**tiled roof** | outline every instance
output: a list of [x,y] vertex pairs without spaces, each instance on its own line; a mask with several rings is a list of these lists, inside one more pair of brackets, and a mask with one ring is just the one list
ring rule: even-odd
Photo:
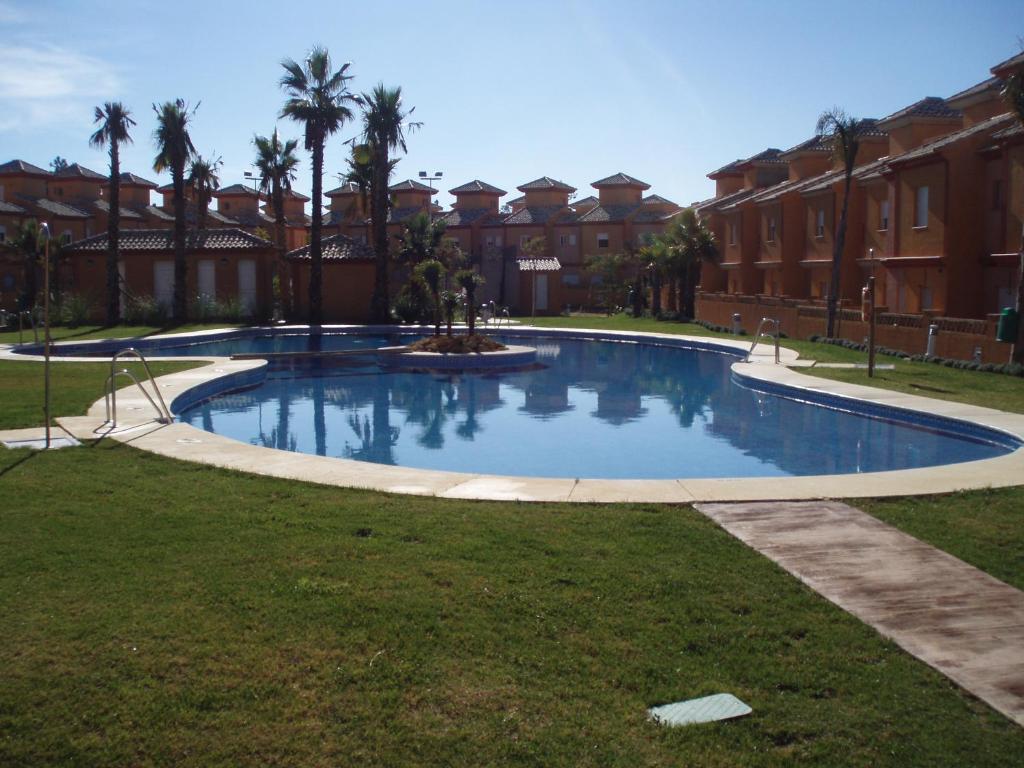
[[449,193],[455,195],[463,193],[485,193],[499,195],[505,195],[506,191],[486,183],[479,180],[474,180],[449,190]]
[[[324,260],[338,261],[343,260],[372,260],[376,257],[373,250],[369,245],[357,241],[347,236],[338,234],[321,239],[322,256]],[[311,260],[310,245],[308,244],[286,254],[287,260]]]
[[28,212],[19,206],[11,203],[0,200],[0,214],[24,214]]
[[945,100],[939,97],[927,97],[878,121],[879,125],[883,127],[905,119],[914,118],[957,119],[962,117],[962,112],[948,105]]
[[162,193],[169,192],[173,192],[173,183],[167,183],[157,188],[157,192]]
[[650,185],[626,174],[620,172],[610,176],[596,181],[591,184],[594,188],[611,187],[618,187],[622,186],[629,187],[638,187],[645,190],[650,188]]
[[[597,206],[600,201],[596,196],[591,195],[584,198],[570,201],[570,205],[576,209],[583,208],[591,208]],[[517,200],[521,200],[523,198],[517,198]]]
[[140,209],[143,214],[152,216],[164,221],[174,221],[174,216],[168,213],[158,206],[149,205]]
[[449,227],[468,226],[484,219],[493,212],[491,209],[485,208],[465,209],[453,208],[452,210],[445,212],[438,217],[438,220],[443,222]]
[[969,127],[937,138],[927,142],[919,147],[888,159],[888,165],[903,163],[931,154],[957,141],[990,131],[995,132],[1011,125],[1015,120],[1015,116],[1009,112],[988,119]]
[[226,215],[216,211],[210,211],[209,214],[215,220],[223,219],[226,222],[231,222],[244,227],[260,227],[275,224],[275,218],[262,211],[247,211],[235,213],[230,220]]
[[[143,217],[138,213],[130,208],[119,207],[120,217],[128,219],[140,219]],[[96,200],[92,202],[93,207],[105,213],[109,212],[110,206],[106,200]]]
[[823,136],[816,135],[788,149],[781,153],[780,157],[785,158],[803,152],[816,152],[831,153],[831,148]]
[[108,177],[84,167],[77,163],[73,163],[53,174],[56,178],[82,178],[97,181],[106,181]]
[[678,206],[674,202],[656,194],[652,194],[643,198],[642,203],[644,205],[663,205]]
[[1024,66],[1024,51],[1023,51],[992,67],[990,71],[994,73],[1013,69],[1020,66]]
[[759,188],[740,190],[742,191],[723,197],[719,203],[710,207],[711,210],[728,211],[734,210],[741,204],[746,202],[764,189]]
[[557,258],[541,257],[543,258],[520,258],[516,260],[516,265],[520,272],[543,272],[560,271],[561,265]]
[[311,198],[303,194],[298,192],[293,189],[287,189],[283,191],[283,197],[286,199],[295,199],[300,200],[304,202],[310,201]]
[[44,176],[49,177],[53,175],[50,171],[43,169],[21,160],[13,160],[0,164],[0,175],[29,175]]
[[519,191],[524,192],[532,190],[557,190],[571,193],[577,191],[575,188],[563,182],[555,180],[546,176],[541,177],[517,187]]
[[[632,220],[635,223],[649,223],[663,220],[666,216],[665,212],[648,208],[641,208],[633,215]],[[669,216],[675,215],[673,214],[667,214]]]
[[[226,250],[264,250],[272,248],[272,243],[238,229],[220,228],[187,231],[186,249],[193,250],[219,251]],[[174,242],[173,229],[139,229],[137,230],[122,230],[119,235],[119,248],[124,251],[153,252],[169,252],[174,250]],[[103,233],[71,244],[71,251],[102,252],[107,251],[107,234]]]
[[742,175],[741,166],[744,161],[741,159],[737,159],[713,171],[706,175],[710,178],[715,178],[716,176],[729,175]]
[[90,214],[75,206],[45,198],[37,198],[18,196],[23,200],[30,205],[35,207],[52,215],[62,218],[88,218]]
[[888,131],[880,127],[880,120],[873,118],[862,118],[858,123],[858,130],[859,136],[888,137]]
[[222,188],[213,192],[213,197],[218,198],[224,196],[247,196],[252,197],[259,196],[257,191],[251,187],[238,183]]
[[434,193],[438,190],[423,184],[411,179],[408,179],[389,186],[389,192],[413,191]]
[[335,188],[324,193],[328,197],[359,194],[360,191],[358,185],[353,182],[347,182]]
[[969,105],[974,98],[991,94],[998,94],[1002,81],[997,77],[993,76],[981,82],[961,91],[946,99],[947,104],[955,106],[954,102],[963,102],[963,105]]
[[155,188],[158,186],[153,182],[145,179],[129,172],[124,172],[119,175],[120,183],[123,185],[127,185],[142,186],[150,188]]
[[720,176],[733,175],[741,175],[748,165],[756,163],[780,164],[786,162],[781,159],[782,151],[776,148],[768,148],[746,159],[737,159],[708,174],[708,178],[714,179]]
[[998,139],[1004,139],[1024,134],[1024,126],[1019,121],[1014,124],[993,134],[993,138]]
[[579,219],[580,223],[617,222],[623,221],[639,210],[641,206],[640,204],[621,204],[617,205],[600,205],[583,214]]
[[[575,219],[575,214],[561,205],[551,206],[527,206],[512,214],[505,219],[504,223],[510,225],[536,225],[545,224],[551,221],[561,221]],[[564,213],[568,215],[559,215]]]

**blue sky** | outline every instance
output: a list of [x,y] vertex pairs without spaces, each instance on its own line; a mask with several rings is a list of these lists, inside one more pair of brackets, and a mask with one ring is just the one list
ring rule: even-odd
[[[787,148],[811,136],[819,112],[837,104],[855,116],[882,117],[927,95],[948,96],[985,78],[992,65],[1020,51],[1024,27],[1020,0],[881,2],[603,2],[509,0],[505,2],[324,2],[320,3],[135,0],[0,0],[0,160],[19,158],[45,167],[56,154],[104,173],[106,155],[88,147],[93,106],[111,98],[126,103],[138,121],[133,144],[123,151],[123,168],[163,183],[152,170],[153,103],[180,97],[199,106],[191,136],[199,152],[223,156],[222,184],[239,182],[252,161],[252,134],[272,132],[276,122],[285,137],[301,137],[300,126],[276,118],[284,97],[278,85],[283,56],[301,60],[314,43],[325,45],[337,62],[352,61],[353,91],[369,90],[376,82],[401,86],[423,127],[409,138],[409,152],[396,171],[396,181],[424,171],[444,171],[443,191],[477,177],[518,195],[514,187],[544,174],[561,179],[591,195],[590,182],[621,170],[652,184],[652,191],[684,205],[714,192],[706,173],[731,160],[771,146]],[[354,122],[328,143],[326,189],[334,185],[347,153],[343,142],[359,130]],[[311,182],[307,152],[295,188],[308,193]]]

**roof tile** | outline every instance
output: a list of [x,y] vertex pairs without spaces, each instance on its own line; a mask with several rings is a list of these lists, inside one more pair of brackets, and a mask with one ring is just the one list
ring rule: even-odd
[[486,183],[479,180],[474,180],[449,190],[449,193],[455,195],[466,193],[484,193],[498,195],[500,196],[506,194],[506,191]]
[[644,190],[649,189],[650,185],[624,173],[620,172],[596,181],[591,184],[594,188],[611,187],[629,187],[640,188]]
[[517,187],[517,190],[524,192],[531,190],[557,190],[572,193],[577,189],[565,183],[546,176],[541,177]]
[[[375,256],[373,249],[368,245],[345,235],[338,234],[321,239],[322,256],[324,260],[331,261],[354,260],[373,260]],[[286,254],[286,260],[311,260],[310,245],[308,244]]]
[[[198,231],[192,230],[187,232],[187,248],[193,250],[218,251],[252,251],[266,250],[273,247],[270,242],[240,230],[231,228],[215,228]],[[119,249],[128,252],[169,252],[174,250],[174,240],[173,231],[169,229],[121,230],[119,237]],[[70,245],[70,250],[77,252],[105,252],[107,248],[107,232],[75,242]]]

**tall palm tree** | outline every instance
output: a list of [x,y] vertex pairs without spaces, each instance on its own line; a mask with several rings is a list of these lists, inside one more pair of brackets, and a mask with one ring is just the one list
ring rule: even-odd
[[185,321],[187,309],[187,285],[185,194],[185,166],[196,152],[187,129],[199,106],[190,109],[185,101],[181,98],[152,106],[157,116],[157,127],[154,133],[154,140],[158,148],[153,167],[157,174],[169,169],[172,177],[174,216],[174,250],[175,254],[173,316],[177,322]]
[[354,118],[350,106],[359,100],[347,90],[347,82],[352,78],[347,73],[349,62],[334,72],[329,52],[324,48],[314,47],[302,66],[289,58],[281,62],[286,74],[279,80],[288,97],[279,115],[304,124],[305,148],[312,154],[312,212],[310,252],[311,262],[309,291],[310,323],[318,326],[322,320],[322,186],[324,149],[327,138],[341,129],[344,123]]
[[275,244],[277,252],[277,259],[273,271],[278,283],[278,301],[286,295],[283,284],[284,258],[287,248],[284,209],[284,192],[290,189],[299,161],[295,153],[298,144],[298,140],[288,140],[282,143],[275,128],[271,137],[255,135],[256,159],[255,166],[259,172],[259,190],[270,197],[275,219]]
[[387,322],[389,318],[389,282],[388,273],[389,245],[387,235],[387,222],[390,205],[388,183],[392,167],[390,154],[399,150],[406,153],[406,131],[412,132],[420,127],[421,123],[408,121],[416,107],[404,111],[400,87],[389,88],[380,83],[369,93],[364,93],[361,98],[363,110],[363,129],[362,140],[366,148],[372,171],[370,210],[376,259],[375,283],[371,304],[371,317],[374,322]]
[[[1019,122],[1024,126],[1024,67],[1012,73],[1006,77],[1002,93],[1005,100],[1016,115]],[[1016,307],[1018,314],[1024,313],[1024,225],[1022,228],[1019,255],[1019,268]],[[1024,323],[1018,322],[1018,337],[1012,351],[1012,361],[1018,363],[1024,363]]]
[[94,121],[100,127],[90,136],[89,143],[92,147],[101,148],[109,143],[110,165],[108,232],[108,245],[106,261],[106,325],[116,325],[120,320],[120,299],[118,265],[119,258],[120,194],[119,146],[123,143],[131,143],[129,128],[136,125],[129,110],[119,102],[105,102],[103,106],[95,108]]
[[186,183],[192,189],[197,206],[197,230],[206,230],[209,206],[214,193],[220,186],[219,169],[223,164],[221,158],[211,159],[203,158],[202,155],[197,154],[190,164]]
[[831,145],[833,155],[843,164],[844,174],[844,188],[842,208],[834,242],[830,285],[827,303],[827,325],[826,336],[833,337],[840,289],[841,263],[844,249],[852,174],[859,148],[860,137],[866,127],[865,122],[849,116],[839,106],[820,114],[816,127],[816,133],[826,139]]
[[670,261],[677,273],[682,289],[680,313],[684,318],[693,318],[695,314],[695,293],[703,264],[716,262],[719,255],[713,234],[691,207],[683,210],[670,226],[667,232],[671,257]]

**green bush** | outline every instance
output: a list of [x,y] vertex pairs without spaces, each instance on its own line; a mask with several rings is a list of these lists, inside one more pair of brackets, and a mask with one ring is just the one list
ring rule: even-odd
[[394,316],[404,324],[431,322],[433,318],[433,302],[428,289],[422,280],[414,278],[403,286],[396,297],[393,308]]
[[61,323],[71,328],[76,328],[87,323],[90,319],[93,307],[93,303],[86,295],[66,293],[59,297],[58,317]]
[[216,319],[227,322],[237,323],[247,317],[248,313],[240,300],[236,297],[229,297],[217,302],[216,303]]
[[207,322],[215,319],[218,313],[218,305],[216,301],[208,296],[200,294],[195,297],[190,304],[189,311],[189,315],[195,322]]
[[141,295],[131,298],[127,303],[124,314],[124,322],[129,325],[148,325],[161,327],[167,324],[168,318],[168,311],[166,307],[158,302],[153,296]]

